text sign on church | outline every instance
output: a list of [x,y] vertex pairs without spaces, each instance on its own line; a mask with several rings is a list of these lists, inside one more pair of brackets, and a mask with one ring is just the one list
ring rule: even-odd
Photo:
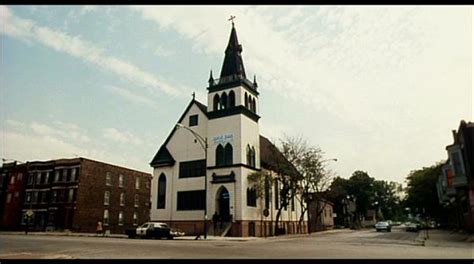
[[214,144],[223,144],[228,142],[232,142],[233,140],[233,134],[232,134],[228,133],[230,134],[226,134],[215,136],[214,135],[213,140]]

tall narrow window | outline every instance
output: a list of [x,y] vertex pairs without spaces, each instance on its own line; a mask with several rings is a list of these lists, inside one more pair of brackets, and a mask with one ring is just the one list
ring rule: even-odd
[[72,168],[72,172],[71,181],[73,182],[77,181],[76,180],[77,174],[76,176],[77,172],[77,168]]
[[73,202],[74,200],[74,194],[75,190],[73,189],[69,189],[68,196],[68,202]]
[[216,149],[216,153],[215,157],[216,161],[216,166],[224,165],[225,164],[224,159],[224,147],[220,144],[219,144]]
[[222,109],[227,109],[228,107],[228,101],[227,94],[224,92],[221,97],[221,101]]
[[229,165],[233,164],[233,149],[231,144],[229,143],[227,143],[225,147],[225,165]]
[[254,188],[247,188],[247,206],[254,207],[256,207],[256,202],[257,196],[256,189]]
[[123,213],[124,212],[120,211],[118,217],[118,225],[123,225]]
[[248,97],[247,92],[245,92],[244,101],[245,107],[248,108]]
[[251,166],[253,167],[257,166],[256,165],[255,150],[256,149],[252,146],[250,153]]
[[229,107],[231,107],[231,108],[235,106],[235,95],[234,91],[230,91],[229,94]]
[[124,206],[125,204],[125,193],[121,193],[120,196],[120,206]]
[[109,205],[110,197],[110,193],[109,191],[105,191],[104,196],[104,205]]
[[162,173],[159,178],[158,183],[158,191],[157,209],[163,209],[165,208],[166,198],[166,176]]
[[140,188],[140,182],[138,177],[137,176],[135,186],[137,190]]
[[104,212],[103,219],[103,223],[104,225],[108,225],[109,223],[109,213],[108,209],[105,209]]
[[220,106],[219,108],[220,103],[220,99],[218,94],[215,94],[213,101],[213,104],[214,108],[213,106],[214,111],[220,110]]
[[109,186],[111,185],[111,173],[110,172],[106,172],[106,185]]
[[251,166],[251,150],[250,145],[247,145],[246,151],[246,155],[247,165]]
[[121,173],[119,176],[119,187],[124,187],[124,177]]
[[264,185],[265,191],[265,209],[269,209],[270,207],[270,178],[267,176],[265,176],[265,187]]
[[279,186],[278,181],[275,180],[275,186],[274,184],[275,188],[274,186],[275,190],[275,207],[276,209],[280,208],[279,199]]
[[138,225],[138,217],[136,212],[134,212],[133,215],[133,225]]
[[134,205],[135,207],[139,207],[139,198],[138,194],[135,194]]
[[55,172],[54,182],[58,182],[59,180],[59,175],[60,171],[58,170],[56,171]]

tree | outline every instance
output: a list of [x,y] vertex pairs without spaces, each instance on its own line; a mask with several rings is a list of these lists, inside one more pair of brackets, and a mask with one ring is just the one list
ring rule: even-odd
[[[259,202],[259,206],[262,210],[261,209],[260,212],[261,222],[261,226],[263,226],[263,211],[261,211],[264,209],[263,203],[265,194],[265,190],[266,184],[270,184],[271,187],[272,179],[268,174],[263,171],[255,171],[257,172],[253,172],[247,176],[249,182],[256,191],[257,195],[257,197],[256,197]],[[263,229],[261,228],[261,232],[263,232]],[[263,234],[260,235],[263,236]]]
[[366,215],[367,211],[371,206],[373,200],[374,192],[373,186],[375,179],[369,176],[367,172],[360,171],[355,171],[349,179],[348,186],[348,193],[354,197],[355,197],[356,207],[355,218],[355,223],[360,226],[361,217]]
[[[316,198],[323,201],[323,206],[319,206],[316,212],[317,220],[322,213],[327,202],[324,191],[328,188],[333,173],[326,168],[324,163],[322,150],[317,147],[310,146],[307,141],[300,137],[293,137],[285,136],[285,138],[281,140],[281,151],[284,157],[293,165],[296,170],[298,175],[297,182],[290,191],[295,194],[298,193],[301,210],[298,223],[298,230],[303,233],[302,224],[304,220],[304,216],[308,211],[307,199],[309,198],[311,193],[317,193],[320,197]],[[308,224],[308,229],[310,228]]]
[[390,182],[382,180],[376,180],[373,185],[374,193],[374,204],[376,202],[375,209],[382,214],[377,216],[378,218],[387,220],[392,219],[392,220],[401,218],[403,214],[403,210],[402,206],[401,201],[398,195],[402,188],[401,184],[394,182]]
[[425,211],[425,216],[437,218],[441,217],[443,215],[444,211],[443,207],[439,204],[436,187],[437,178],[442,172],[443,163],[437,163],[437,164],[417,170],[411,171],[407,178],[407,187],[406,191],[407,195],[405,203],[410,209],[410,211],[416,214],[421,214]]

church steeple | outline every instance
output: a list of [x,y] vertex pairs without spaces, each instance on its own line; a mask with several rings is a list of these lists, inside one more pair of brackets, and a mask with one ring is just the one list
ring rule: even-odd
[[225,77],[241,79],[246,78],[246,76],[242,58],[241,56],[242,48],[238,41],[236,30],[232,20],[232,28],[229,40],[227,47],[225,51],[225,56],[221,72],[220,77],[221,78]]

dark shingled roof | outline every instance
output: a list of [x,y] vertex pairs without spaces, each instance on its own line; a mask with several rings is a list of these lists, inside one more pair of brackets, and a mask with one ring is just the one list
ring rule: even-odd
[[298,171],[296,169],[284,156],[272,142],[264,136],[260,135],[260,157],[261,167],[267,169],[276,170],[279,164],[283,163],[285,167],[289,169],[293,173],[298,174]]
[[237,34],[234,26],[233,25],[231,32],[228,45],[225,51],[225,56],[220,76],[220,78],[234,75],[241,76],[246,79],[246,76],[242,58],[241,55],[242,50],[242,46],[238,43]]

